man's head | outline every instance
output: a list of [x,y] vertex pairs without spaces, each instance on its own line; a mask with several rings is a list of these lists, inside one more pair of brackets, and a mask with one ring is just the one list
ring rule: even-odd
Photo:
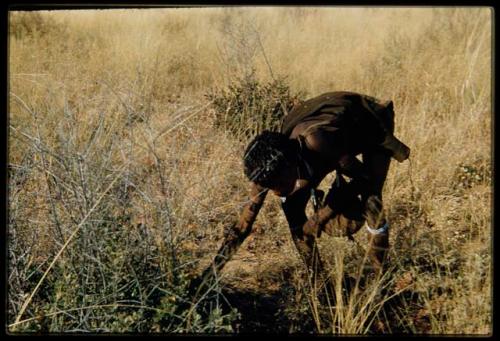
[[279,196],[284,196],[288,194],[293,190],[297,176],[296,170],[297,160],[297,148],[296,141],[290,139],[283,134],[276,132],[264,131],[253,139],[249,144],[244,155],[244,171],[249,180],[272,190]]

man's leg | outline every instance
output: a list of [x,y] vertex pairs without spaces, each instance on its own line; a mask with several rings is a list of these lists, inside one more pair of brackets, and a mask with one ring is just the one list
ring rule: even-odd
[[382,197],[382,192],[389,168],[391,156],[386,150],[379,148],[369,152],[363,153],[363,161],[370,174],[371,180],[362,195],[362,199],[365,208],[364,213],[366,220],[369,237],[370,241],[368,253],[376,269],[382,270],[386,259],[389,246],[389,234],[388,223],[384,213]]
[[310,196],[309,189],[304,188],[293,195],[294,196],[282,200],[282,207],[288,222],[290,228],[292,239],[299,253],[307,268],[310,279],[316,291],[321,290],[321,284],[325,282],[330,295],[333,294],[328,274],[324,270],[323,264],[320,257],[315,237],[303,234],[302,228],[307,219],[305,212],[305,208]]
[[[370,181],[366,187],[362,196],[362,200],[364,207],[364,214],[370,239],[369,254],[376,268],[383,269],[386,259],[389,246],[389,228],[384,212],[382,197],[383,187],[388,173],[391,159],[392,151],[388,150],[382,146],[378,146],[362,154],[363,162],[369,174]],[[386,131],[390,134],[394,134],[394,112],[392,102],[389,102],[384,111],[379,113],[381,119],[384,123]]]

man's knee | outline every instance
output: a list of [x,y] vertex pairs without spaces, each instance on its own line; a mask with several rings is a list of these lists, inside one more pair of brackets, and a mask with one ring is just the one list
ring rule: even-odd
[[329,206],[334,210],[334,214],[324,226],[323,231],[332,236],[334,230],[342,231],[349,235],[354,233],[359,230],[364,223],[364,205],[359,194],[362,193],[366,185],[357,184],[355,180],[354,180],[349,183],[344,183],[338,188],[334,183],[325,200],[325,205]]
[[354,234],[361,229],[365,222],[364,218],[362,216],[362,210],[356,216],[356,218],[350,217],[340,213],[330,219],[323,227],[322,232],[324,232],[333,237],[335,231],[341,231],[345,235],[349,236]]

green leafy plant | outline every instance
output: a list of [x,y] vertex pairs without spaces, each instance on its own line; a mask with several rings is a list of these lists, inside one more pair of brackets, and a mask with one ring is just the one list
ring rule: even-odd
[[228,86],[227,89],[216,89],[205,95],[212,102],[215,114],[215,126],[226,130],[239,139],[246,139],[266,129],[275,130],[279,128],[282,119],[292,108],[297,103],[304,97],[304,92],[292,92],[285,77],[280,77],[268,82],[259,81],[256,77],[254,72],[237,79]]

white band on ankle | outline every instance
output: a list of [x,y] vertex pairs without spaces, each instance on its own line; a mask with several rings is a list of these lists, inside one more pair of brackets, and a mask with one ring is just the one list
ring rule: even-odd
[[371,228],[368,224],[365,224],[367,228],[368,232],[369,232],[372,234],[383,234],[387,233],[387,232],[389,225],[388,221],[387,220],[383,227],[376,229]]

